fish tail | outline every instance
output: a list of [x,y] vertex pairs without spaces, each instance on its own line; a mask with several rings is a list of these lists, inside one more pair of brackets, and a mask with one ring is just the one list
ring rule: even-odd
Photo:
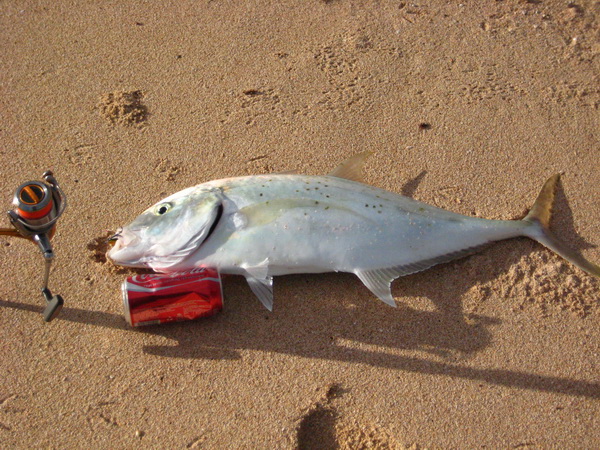
[[600,278],[600,266],[597,265],[587,260],[580,254],[563,243],[549,230],[550,222],[555,196],[557,186],[560,178],[560,174],[555,174],[546,181],[532,208],[523,220],[527,225],[525,232],[526,236],[540,243],[556,253],[563,258],[589,274]]

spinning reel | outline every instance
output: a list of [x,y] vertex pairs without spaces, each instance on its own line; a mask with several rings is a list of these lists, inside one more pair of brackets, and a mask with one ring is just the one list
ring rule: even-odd
[[49,322],[61,311],[64,301],[60,295],[53,295],[47,286],[52,262],[54,258],[54,253],[50,241],[54,234],[57,221],[64,211],[67,204],[65,195],[59,186],[51,171],[46,171],[42,176],[45,182],[31,181],[22,184],[17,188],[13,200],[14,209],[7,212],[14,229],[0,229],[0,235],[5,235],[29,239],[36,243],[42,252],[45,262],[42,293],[46,301],[46,307],[43,313],[44,321]]

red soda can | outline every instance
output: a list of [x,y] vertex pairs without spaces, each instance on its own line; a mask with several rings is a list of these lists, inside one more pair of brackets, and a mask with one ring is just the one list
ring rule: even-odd
[[177,321],[190,320],[215,314],[223,308],[223,298],[220,274],[217,270],[208,268],[197,268],[189,271],[169,274],[146,274],[129,277],[122,283],[122,288],[125,316],[129,324],[136,327]]

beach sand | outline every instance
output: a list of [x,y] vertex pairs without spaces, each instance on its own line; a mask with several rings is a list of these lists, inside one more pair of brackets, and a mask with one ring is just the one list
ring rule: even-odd
[[240,277],[229,277],[224,281],[225,310],[206,320],[132,329],[123,318],[120,284],[132,272],[106,262],[104,238],[161,198],[189,186],[216,178],[293,170],[309,174],[327,174],[349,156],[362,151],[375,152],[364,168],[367,183],[463,214],[494,219],[522,218],[548,176],[563,173],[552,225],[556,234],[591,260],[600,262],[600,1],[502,1],[422,2],[329,0],[267,2],[257,1],[100,2],[59,0],[55,2],[5,1],[0,4],[0,187],[3,208],[8,211],[15,187],[52,169],[69,199],[53,241],[56,257],[49,287],[65,299],[65,308],[51,324],[42,321],[42,256],[36,247],[22,239],[0,237],[0,447],[7,448],[501,448],[517,447],[592,448],[600,446],[600,283],[529,239],[503,241],[476,255],[397,280],[392,287],[399,308],[394,309],[379,301],[351,274],[298,275],[275,278],[275,310],[268,314]]

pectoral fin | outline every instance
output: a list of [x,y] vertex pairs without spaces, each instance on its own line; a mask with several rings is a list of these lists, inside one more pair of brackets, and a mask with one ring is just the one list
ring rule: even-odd
[[246,272],[246,279],[252,291],[269,311],[272,311],[273,307],[273,292],[272,288],[273,282],[273,278],[268,275],[268,258],[256,265],[248,265],[243,267]]
[[271,312],[273,308],[273,292],[272,288],[273,282],[273,278],[269,277],[262,279],[255,278],[248,275],[246,279],[252,291],[258,298],[265,307]]

